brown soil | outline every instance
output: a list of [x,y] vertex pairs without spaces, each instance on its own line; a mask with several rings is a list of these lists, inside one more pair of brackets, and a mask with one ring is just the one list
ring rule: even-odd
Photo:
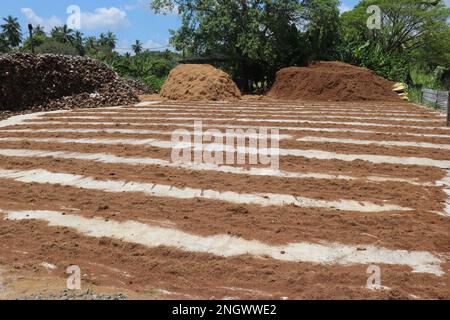
[[393,82],[388,81],[376,75],[370,70],[339,62],[320,62],[312,62],[308,67],[292,67],[281,69],[277,74],[276,81],[268,94],[269,98],[284,100],[301,100],[324,101],[364,101],[369,100],[392,101],[399,100],[398,95],[392,91]]
[[[196,252],[185,252],[173,247],[147,247],[109,238],[96,238],[78,233],[73,229],[50,226],[42,221],[9,221],[0,216],[0,277],[10,299],[39,295],[52,299],[64,288],[67,266],[75,264],[82,269],[82,290],[90,288],[100,293],[123,293],[131,298],[154,299],[222,299],[226,298],[297,299],[449,299],[450,218],[439,215],[448,197],[440,186],[421,186],[398,182],[369,183],[364,178],[368,176],[397,177],[432,183],[443,178],[447,172],[440,168],[397,164],[374,164],[363,161],[316,160],[299,157],[280,157],[280,169],[294,172],[350,175],[363,178],[355,181],[315,179],[293,179],[265,176],[252,176],[144,165],[103,164],[92,161],[48,158],[25,158],[0,156],[0,168],[18,170],[43,169],[87,176],[102,180],[120,180],[157,183],[182,187],[205,188],[243,193],[262,192],[289,194],[324,200],[346,199],[394,204],[409,207],[412,211],[368,213],[288,206],[263,207],[256,205],[241,205],[205,199],[180,199],[150,196],[137,192],[110,193],[51,184],[27,183],[2,178],[0,186],[0,210],[52,210],[89,218],[97,217],[109,221],[132,221],[177,229],[194,235],[207,236],[226,234],[275,245],[299,242],[319,243],[323,241],[362,246],[369,245],[386,248],[430,252],[440,257],[445,274],[441,278],[429,274],[411,273],[411,268],[397,265],[382,265],[382,285],[392,289],[371,291],[365,288],[367,265],[326,265],[286,262],[246,255],[227,258]],[[230,116],[247,112],[237,108],[250,106],[295,111],[295,107],[305,106],[309,109],[326,108],[361,110],[386,119],[374,121],[379,124],[390,120],[385,112],[405,110],[430,116],[432,111],[403,103],[273,103],[244,101],[218,104],[168,102],[142,109],[147,116],[152,108],[205,108],[204,113],[210,113],[219,108],[237,109]],[[144,146],[120,145],[92,145],[1,141],[0,149],[22,149],[114,154],[125,157],[145,157],[171,160],[171,150]],[[450,150],[409,147],[384,147],[321,143],[309,143],[283,140],[280,145],[284,148],[315,149],[345,153],[427,157],[433,159],[450,159]],[[290,134],[294,136],[337,137],[352,139],[418,141],[449,143],[443,138],[428,138],[349,133],[332,133],[280,130],[280,134]],[[141,119],[129,122],[141,122],[144,126],[71,124],[65,125],[32,125],[12,126],[11,129],[38,128],[117,128],[161,130],[170,131],[178,128],[164,123],[173,121]],[[93,133],[1,133],[0,137],[123,138],[138,139],[153,138],[169,140],[170,136],[154,134],[148,135]],[[407,132],[450,134],[442,125],[431,127],[419,122],[417,125],[430,130],[406,129]],[[356,126],[279,123],[274,126],[356,128]],[[406,131],[395,127],[360,127],[389,133]],[[273,125],[269,123],[243,123],[225,118],[220,124],[234,124]],[[58,266],[55,270],[44,269],[43,261]],[[258,116],[262,118],[284,118],[261,112]],[[165,117],[168,111],[157,111],[155,115]],[[127,109],[118,110],[118,117],[123,116]],[[85,110],[96,116],[97,109]],[[202,111],[187,117],[202,116]]]
[[167,100],[159,94],[143,94],[145,95],[140,95],[138,96],[140,101],[142,102],[147,101],[162,101]]
[[[320,160],[289,156],[290,157],[282,157],[280,164],[280,169],[293,172],[303,172],[301,173],[316,172],[330,174],[345,174],[358,177],[365,177],[372,175],[413,179],[423,182],[432,182],[442,179],[446,172],[438,168],[408,165],[384,164],[374,164],[363,161],[357,161],[351,162],[336,160]],[[18,142],[9,143],[4,142],[0,142],[0,148],[33,149],[59,151],[72,151],[86,153],[106,153],[126,157],[145,157],[160,158],[166,160],[171,160],[171,150],[152,147],[145,147],[125,145],[116,145],[113,150],[107,145],[60,144],[50,143]],[[203,172],[189,172],[190,176],[202,176]]]
[[210,65],[182,64],[173,69],[161,90],[160,96],[173,100],[196,101],[212,101],[235,100],[240,99],[241,95],[239,90],[228,74]]
[[[223,258],[205,254],[183,252],[165,247],[149,248],[112,239],[100,239],[82,236],[70,229],[49,227],[45,223],[34,221],[17,222],[2,220],[0,224],[4,235],[0,235],[3,246],[0,250],[5,271],[17,274],[32,274],[34,278],[51,276],[66,279],[65,267],[76,263],[82,270],[82,288],[94,286],[126,288],[135,292],[141,297],[154,298],[154,294],[163,289],[173,294],[161,297],[167,299],[224,299],[229,296],[238,299],[279,299],[283,297],[294,299],[449,299],[448,275],[437,281],[433,275],[411,273],[408,268],[397,266],[381,266],[383,273],[383,283],[392,290],[371,291],[364,288],[367,279],[366,266],[318,266],[308,263],[289,263],[246,256]],[[44,259],[58,266],[56,270],[49,271],[39,266]]]

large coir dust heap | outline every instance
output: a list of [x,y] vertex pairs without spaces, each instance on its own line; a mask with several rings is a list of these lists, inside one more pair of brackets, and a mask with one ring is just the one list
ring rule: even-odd
[[391,90],[394,83],[376,75],[371,71],[367,69],[339,62],[314,62],[306,67],[291,67],[282,69],[277,73],[276,80],[267,97],[279,100],[335,101],[399,101],[399,96]]
[[228,74],[210,65],[190,64],[182,64],[172,70],[160,93],[162,96],[171,100],[194,101],[232,101],[240,99],[241,95],[239,90]]

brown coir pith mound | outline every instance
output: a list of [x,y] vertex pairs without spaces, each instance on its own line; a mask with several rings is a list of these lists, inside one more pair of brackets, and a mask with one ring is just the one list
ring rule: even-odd
[[195,101],[228,101],[240,99],[241,95],[239,90],[228,74],[210,65],[188,64],[182,64],[172,70],[160,93],[164,97],[172,100]]
[[271,98],[282,100],[299,100],[322,101],[354,101],[369,100],[392,101],[400,100],[398,95],[391,90],[394,83],[376,75],[371,71],[367,69],[340,62],[313,62],[307,67],[293,67],[281,69],[277,74],[275,82],[268,95]]

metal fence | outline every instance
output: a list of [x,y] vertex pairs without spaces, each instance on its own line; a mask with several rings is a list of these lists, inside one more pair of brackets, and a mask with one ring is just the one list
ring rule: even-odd
[[428,89],[422,89],[422,103],[432,103],[438,105],[440,108],[447,109],[447,125],[450,126],[450,95],[449,91],[444,91]]

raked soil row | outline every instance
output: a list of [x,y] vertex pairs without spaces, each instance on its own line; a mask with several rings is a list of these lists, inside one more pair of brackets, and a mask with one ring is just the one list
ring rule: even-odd
[[[107,108],[34,114],[16,117],[0,122],[0,213],[2,270],[14,270],[19,262],[21,272],[64,277],[64,266],[77,263],[84,271],[83,281],[95,285],[131,290],[138,294],[153,290],[161,297],[208,298],[379,298],[400,297],[449,298],[450,212],[450,133],[441,114],[410,104],[338,103],[197,103],[193,104],[164,102],[157,104],[142,103],[130,108]],[[265,149],[223,147],[219,142],[228,138],[246,138],[246,132],[226,133],[225,129],[279,128],[280,169],[259,165],[176,163],[171,161],[172,143],[170,137],[173,130],[183,129],[197,139],[201,134],[192,132],[194,122],[202,120],[203,130],[218,129],[224,135],[206,148],[215,155],[223,151],[236,155],[273,155],[271,146]],[[367,267],[374,264],[382,266],[383,290],[365,289]],[[182,146],[199,152],[201,144],[186,141]],[[31,234],[31,239],[19,234]]]

